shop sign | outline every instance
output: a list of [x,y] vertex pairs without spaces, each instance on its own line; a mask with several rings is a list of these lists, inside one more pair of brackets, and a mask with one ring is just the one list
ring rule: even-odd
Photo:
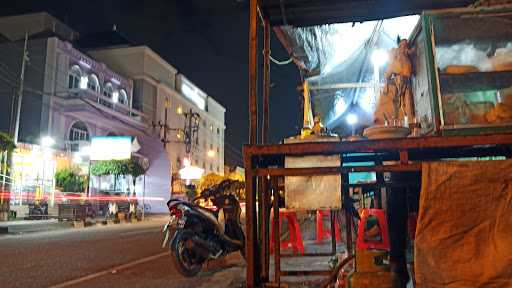
[[94,161],[99,160],[122,160],[131,158],[132,146],[132,138],[129,136],[106,136],[104,137],[93,137],[91,140],[90,159]]

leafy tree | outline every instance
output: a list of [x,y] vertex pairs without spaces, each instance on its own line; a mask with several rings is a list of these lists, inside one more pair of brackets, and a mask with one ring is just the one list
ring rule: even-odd
[[209,174],[202,176],[199,182],[198,189],[200,191],[202,191],[215,185],[221,182],[226,178],[216,173],[209,173]]
[[12,152],[16,147],[14,141],[11,136],[6,133],[2,132],[0,132],[0,152]]
[[94,162],[91,166],[91,174],[95,176],[100,176],[113,175],[115,179],[114,180],[114,189],[116,188],[115,186],[119,177],[120,176],[125,175],[124,176],[128,175],[132,176],[134,188],[136,183],[136,178],[146,173],[148,167],[144,167],[136,158],[132,158],[127,160],[110,160],[100,161]]
[[75,168],[64,168],[64,169],[57,171],[55,175],[56,186],[64,192],[84,192],[86,187],[87,181],[87,177],[79,174],[79,169]]

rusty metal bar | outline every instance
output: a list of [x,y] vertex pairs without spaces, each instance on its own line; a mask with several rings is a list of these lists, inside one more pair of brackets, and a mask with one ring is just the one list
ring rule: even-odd
[[257,144],[257,129],[258,125],[257,102],[257,43],[257,31],[258,17],[257,13],[258,5],[258,0],[250,0],[250,16],[249,23],[250,21],[249,38],[249,64],[249,100],[249,143],[252,144]]
[[302,168],[257,168],[250,172],[255,176],[262,176],[266,175],[275,176],[299,176],[322,175],[336,175],[355,172],[407,172],[418,171],[422,168],[420,163],[410,163],[412,164],[383,165],[371,166],[349,167],[344,167],[340,169],[340,167],[324,167]]
[[335,215],[335,211],[331,210],[330,213],[330,217],[331,223],[330,221],[331,233],[331,250],[333,254],[336,254],[336,243],[337,245],[336,238],[336,227],[335,223],[336,219]]
[[[345,206],[344,207],[343,212],[345,216],[345,235],[346,249],[349,256],[353,254],[352,231],[352,215],[351,215],[349,207]],[[350,189],[348,183],[349,185],[349,179],[348,174],[342,174],[342,183],[343,183],[341,188],[342,198],[345,202],[350,196]],[[340,159],[343,161],[343,158]]]
[[284,276],[310,276],[314,275],[321,276],[330,275],[332,271],[328,270],[323,270],[317,271],[319,270],[314,271],[308,270],[298,270],[288,271],[284,270],[286,271],[281,271],[281,275]]
[[270,199],[269,194],[269,181],[268,177],[259,177],[262,181],[262,190],[260,199],[261,203],[260,207],[261,209],[261,239],[262,243],[261,248],[261,258],[260,256],[262,267],[261,273],[262,279],[262,283],[265,283],[269,281],[269,257],[270,253],[269,244],[269,220],[270,212],[269,205]]
[[279,217],[279,207],[278,203],[279,193],[278,189],[275,187],[278,185],[273,185],[273,233],[274,239],[271,240],[274,241],[273,247],[274,251],[274,282],[278,284],[278,288],[280,284],[280,260],[281,256],[280,251],[280,240]]
[[256,272],[258,267],[256,259],[257,243],[258,241],[257,234],[255,198],[256,194],[255,179],[251,174],[252,164],[251,158],[248,153],[244,149],[244,161],[246,185],[245,189],[246,193],[246,254],[247,270],[246,275],[247,283],[247,287],[255,287],[258,283],[257,275],[259,276]]
[[280,257],[283,258],[290,258],[295,257],[293,258],[302,257],[309,257],[328,256],[332,256],[336,255],[334,252],[334,254],[331,252],[326,252],[324,253],[313,253],[295,254],[289,254],[291,253],[281,254]]
[[261,132],[262,143],[264,144],[269,142],[269,136],[268,132],[269,128],[269,107],[270,85],[270,25],[268,19],[265,19],[263,25],[264,42],[263,55],[263,113],[262,134]]
[[257,155],[330,155],[354,152],[378,152],[386,150],[402,150],[409,149],[461,147],[468,146],[495,145],[512,144],[512,133],[505,134],[480,135],[466,136],[435,136],[393,139],[367,140],[358,141],[334,142],[297,143],[289,144],[257,145],[251,145],[247,147],[250,154]]

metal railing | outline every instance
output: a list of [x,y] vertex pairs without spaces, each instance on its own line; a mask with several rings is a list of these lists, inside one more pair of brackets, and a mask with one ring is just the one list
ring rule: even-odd
[[114,101],[110,98],[90,89],[70,89],[70,95],[74,98],[79,98],[89,100],[93,102],[97,103],[114,111],[125,116],[127,116],[137,121],[142,122],[144,118],[148,117],[140,111],[132,108],[127,105]]

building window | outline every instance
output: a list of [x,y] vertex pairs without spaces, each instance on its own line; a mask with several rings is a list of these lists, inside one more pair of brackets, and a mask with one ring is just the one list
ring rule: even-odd
[[210,163],[210,171],[214,170],[213,169],[213,165],[214,164]]
[[216,149],[217,153],[220,153],[220,150],[218,146]]
[[103,91],[103,95],[108,98],[111,99],[114,91],[114,89],[111,83],[106,83],[104,88]]
[[100,91],[99,81],[97,76],[94,74],[90,74],[88,78],[88,82],[87,87],[90,89],[99,93]]
[[210,150],[213,150],[213,144],[210,144]]
[[203,120],[202,123],[204,128],[208,127],[207,126],[206,120]]
[[68,81],[68,88],[71,89],[76,89],[80,88],[80,83],[82,74],[81,70],[78,65],[73,65],[70,70],[69,72]]
[[86,123],[80,122],[82,121],[77,121],[71,126],[68,139],[71,141],[88,141],[89,139],[89,135],[88,130],[85,124]]
[[125,90],[124,89],[120,89],[118,93],[119,93],[119,97],[118,102],[124,105],[128,105],[128,96]]
[[128,105],[128,97],[127,93],[124,89],[120,89],[122,90],[119,90],[119,97],[118,102],[124,105]]
[[179,116],[180,115],[183,113],[183,109],[181,105],[179,105],[176,110],[176,112]]
[[217,135],[221,134],[220,133],[220,129],[218,127],[217,129]]
[[211,126],[210,124],[210,131],[214,132],[213,131],[213,129],[214,129],[212,124]]

